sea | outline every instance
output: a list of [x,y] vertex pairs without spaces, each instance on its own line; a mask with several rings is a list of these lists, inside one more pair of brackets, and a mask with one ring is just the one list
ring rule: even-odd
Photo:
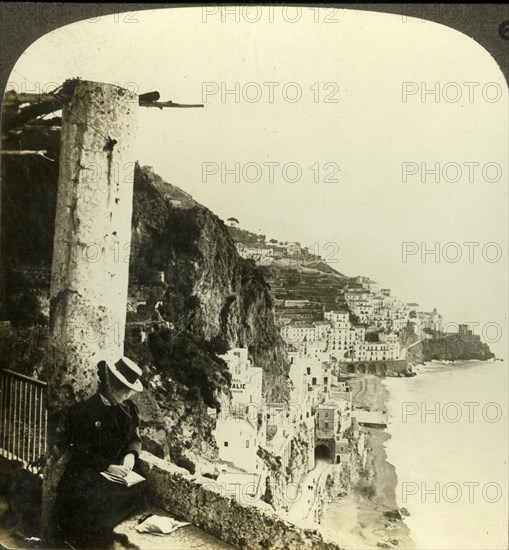
[[508,362],[498,360],[485,362],[471,361],[450,363],[434,362],[418,367],[418,375],[411,378],[388,378],[383,381],[390,394],[388,406],[389,417],[388,432],[392,435],[386,444],[388,461],[394,465],[398,477],[397,498],[400,507],[405,507],[411,515],[405,519],[417,548],[423,550],[508,550],[508,436],[509,432],[508,413],[509,393]]

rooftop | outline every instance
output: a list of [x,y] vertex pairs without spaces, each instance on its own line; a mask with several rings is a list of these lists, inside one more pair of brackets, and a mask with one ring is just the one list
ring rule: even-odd
[[375,424],[383,426],[387,426],[387,418],[385,414],[379,411],[368,411],[357,409],[352,412],[352,416],[356,418],[357,422],[360,424]]

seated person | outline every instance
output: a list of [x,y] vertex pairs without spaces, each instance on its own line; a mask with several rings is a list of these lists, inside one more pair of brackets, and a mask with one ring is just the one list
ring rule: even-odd
[[139,415],[137,407],[128,397],[134,393],[144,390],[140,380],[141,370],[131,359],[123,357],[112,365],[101,360],[98,364],[99,383],[98,392],[88,399],[74,405],[68,410],[66,432],[71,455],[58,487],[54,520],[58,540],[67,543],[76,548],[106,548],[112,539],[114,527],[138,510],[144,504],[143,483],[129,487],[110,481],[99,473],[105,471],[122,476],[136,468],[136,462],[141,449],[141,439],[138,431]]

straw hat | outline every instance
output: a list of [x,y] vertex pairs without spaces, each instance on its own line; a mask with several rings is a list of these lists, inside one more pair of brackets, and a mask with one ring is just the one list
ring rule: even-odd
[[143,391],[143,386],[139,377],[142,375],[142,371],[135,362],[126,357],[122,357],[114,364],[107,363],[110,372],[121,382],[127,387],[137,392]]

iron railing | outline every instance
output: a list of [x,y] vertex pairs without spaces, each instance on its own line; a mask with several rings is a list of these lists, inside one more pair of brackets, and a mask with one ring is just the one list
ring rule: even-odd
[[46,383],[41,381],[3,368],[0,372],[0,455],[10,460],[20,461],[26,469],[39,474],[42,470],[41,459],[47,451],[47,415],[45,399],[45,393]]

